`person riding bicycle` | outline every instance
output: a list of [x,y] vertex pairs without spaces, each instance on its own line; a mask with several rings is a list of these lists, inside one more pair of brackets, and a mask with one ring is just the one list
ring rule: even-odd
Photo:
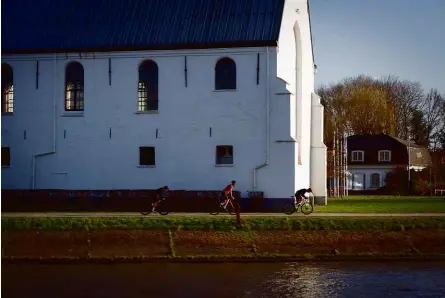
[[295,199],[297,200],[297,204],[298,204],[305,198],[305,194],[308,193],[312,193],[312,192],[311,188],[306,189],[304,188],[299,190],[295,193]]
[[152,212],[155,212],[156,207],[162,202],[165,201],[168,196],[169,187],[168,186],[164,186],[156,190],[157,192],[157,200],[153,203],[152,204]]
[[221,204],[221,206],[225,206],[223,205],[230,199],[234,200],[234,198],[232,194],[233,188],[234,187],[236,186],[236,181],[234,180],[224,188],[223,192],[223,196],[224,200]]

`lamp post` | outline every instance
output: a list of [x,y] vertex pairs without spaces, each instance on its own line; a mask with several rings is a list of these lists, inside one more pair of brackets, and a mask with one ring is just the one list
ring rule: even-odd
[[410,138],[408,138],[408,192],[410,192],[410,188],[411,182],[410,184],[411,179],[410,168],[410,156],[411,158],[410,149]]

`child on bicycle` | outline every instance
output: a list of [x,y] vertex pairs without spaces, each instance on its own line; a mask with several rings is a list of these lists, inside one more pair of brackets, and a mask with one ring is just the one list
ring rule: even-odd
[[152,204],[152,212],[155,212],[156,207],[162,202],[165,201],[168,196],[169,187],[168,186],[164,186],[158,189],[157,190],[157,200],[153,203]]
[[304,198],[306,193],[312,193],[312,191],[310,187],[307,189],[304,188],[299,190],[295,193],[295,198],[297,202],[298,205]]
[[234,180],[224,188],[223,192],[223,196],[224,200],[221,204],[221,206],[224,206],[227,201],[227,200],[231,199],[234,200],[234,198],[232,194],[233,188],[234,187],[236,186],[236,181]]

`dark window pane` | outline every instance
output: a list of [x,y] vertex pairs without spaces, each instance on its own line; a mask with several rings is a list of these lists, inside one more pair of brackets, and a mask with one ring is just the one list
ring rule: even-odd
[[154,61],[148,60],[141,63],[139,67],[139,73],[138,96],[138,111],[143,111],[158,110],[158,66]]
[[380,186],[380,175],[376,173],[375,173],[371,175],[371,187],[375,188]]
[[2,147],[1,156],[1,160],[2,166],[10,166],[10,148],[8,147]]
[[153,147],[140,147],[139,149],[140,161],[140,165],[155,165],[155,148]]
[[216,149],[216,164],[233,164],[233,146],[217,146]]
[[6,64],[2,64],[1,74],[2,88],[2,112],[12,113],[14,109],[14,100],[13,75],[13,71],[10,65]]
[[65,110],[70,111],[84,111],[84,72],[83,67],[80,63],[76,62],[72,62],[66,67],[65,84],[66,89],[65,106]]
[[217,63],[215,69],[215,90],[231,90],[236,89],[236,64],[232,59],[228,58],[221,58]]

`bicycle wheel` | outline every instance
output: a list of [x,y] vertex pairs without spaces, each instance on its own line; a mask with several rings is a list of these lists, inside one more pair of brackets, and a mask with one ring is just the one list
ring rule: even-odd
[[286,215],[290,215],[294,213],[296,210],[294,204],[288,203],[283,206],[283,211]]
[[156,212],[160,214],[161,215],[167,215],[169,213],[167,209],[167,205],[166,207],[165,202],[163,202],[159,204],[156,208]]
[[141,212],[141,214],[145,216],[150,214],[152,211],[145,211]]
[[219,198],[217,198],[215,202],[215,204],[212,208],[212,211],[209,213],[212,215],[217,215],[219,214],[222,207],[221,208],[221,203]]
[[301,212],[306,215],[308,215],[312,213],[313,211],[313,207],[312,205],[308,203],[304,203],[301,207]]

